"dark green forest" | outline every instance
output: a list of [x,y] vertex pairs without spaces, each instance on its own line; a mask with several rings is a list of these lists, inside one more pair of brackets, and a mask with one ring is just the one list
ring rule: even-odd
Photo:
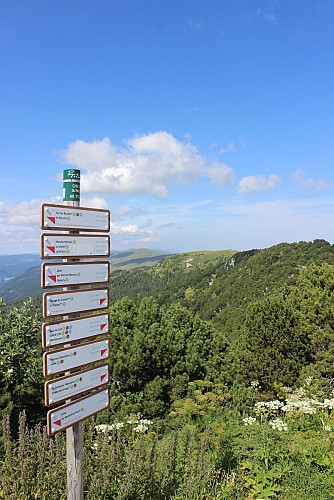
[[[266,249],[245,251],[195,252],[168,256],[149,269],[113,270],[110,281],[111,401],[110,409],[100,414],[87,425],[89,441],[86,447],[106,446],[106,441],[94,434],[98,425],[105,425],[116,450],[121,444],[135,464],[142,445],[142,471],[132,477],[125,463],[114,475],[120,474],[118,487],[110,477],[106,483],[96,477],[94,457],[88,458],[91,474],[86,480],[91,498],[232,498],[278,498],[291,499],[334,498],[334,433],[332,429],[334,377],[334,246],[323,240],[310,242],[282,243]],[[8,470],[8,449],[14,458],[16,446],[25,432],[38,427],[42,437],[46,411],[43,400],[42,354],[40,334],[42,320],[40,299],[34,298],[12,305],[0,304],[0,413],[5,424],[1,439],[2,473]],[[129,428],[132,422],[142,422],[141,442]],[[170,477],[168,482],[158,464],[165,460],[170,460]],[[132,478],[128,489],[120,490],[122,474]],[[25,443],[30,454],[39,438],[36,430],[35,439]],[[21,498],[39,498],[29,493]],[[96,478],[96,489],[91,485],[92,477]],[[26,430],[22,432],[22,414]]]

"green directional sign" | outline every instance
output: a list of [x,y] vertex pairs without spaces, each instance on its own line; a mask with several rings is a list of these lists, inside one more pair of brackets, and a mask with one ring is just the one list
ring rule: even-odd
[[80,170],[74,169],[67,169],[63,171],[63,201],[80,201]]

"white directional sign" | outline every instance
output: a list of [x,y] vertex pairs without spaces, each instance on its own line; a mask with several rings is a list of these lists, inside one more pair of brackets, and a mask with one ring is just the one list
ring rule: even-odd
[[43,316],[44,318],[94,310],[107,308],[109,305],[109,289],[92,288],[94,289],[75,290],[71,291],[47,292],[43,294]]
[[96,414],[109,407],[109,389],[105,389],[79,399],[53,410],[50,410],[47,415],[47,429],[49,435],[53,435],[91,416]]
[[84,339],[95,336],[107,334],[109,330],[109,318],[108,314],[99,314],[97,315],[88,316],[81,318],[77,318],[56,322],[58,323],[44,323],[42,327],[42,344],[43,348],[47,348]]
[[43,372],[44,376],[50,376],[94,363],[108,359],[110,352],[108,339],[103,339],[105,340],[96,341],[65,348],[64,349],[47,352],[43,354]]
[[58,287],[64,287],[74,285],[98,284],[107,283],[109,279],[110,269],[110,264],[108,261],[98,262],[99,263],[92,262],[48,264],[46,263],[42,264],[41,269],[41,285],[43,288]]
[[49,406],[81,394],[109,383],[109,364],[103,364],[103,365],[86,370],[73,374],[55,379],[45,383],[45,405]]
[[41,239],[41,255],[42,259],[68,258],[75,257],[81,258],[102,257],[108,257],[110,254],[110,239],[109,235],[74,235],[57,234],[43,233]]
[[44,204],[42,206],[42,218],[41,225],[42,229],[55,229],[106,232],[110,232],[110,211],[108,210],[78,207],[70,207],[62,205]]

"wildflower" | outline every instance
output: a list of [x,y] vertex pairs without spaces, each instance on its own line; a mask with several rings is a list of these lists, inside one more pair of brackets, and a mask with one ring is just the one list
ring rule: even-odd
[[267,414],[271,414],[275,413],[279,410],[280,410],[283,405],[283,403],[278,400],[274,400],[272,401],[264,402],[262,401],[255,403],[254,409],[257,414],[259,415],[263,414],[263,415]]
[[134,431],[137,432],[145,433],[148,429],[149,428],[148,426],[143,424],[144,423],[140,423],[138,426],[133,428]]
[[283,422],[280,418],[276,418],[270,421],[269,420],[269,425],[274,429],[281,431],[286,431],[287,429],[287,424]]
[[256,422],[256,418],[254,417],[248,416],[250,417],[247,417],[243,418],[244,425],[248,426],[252,425]]

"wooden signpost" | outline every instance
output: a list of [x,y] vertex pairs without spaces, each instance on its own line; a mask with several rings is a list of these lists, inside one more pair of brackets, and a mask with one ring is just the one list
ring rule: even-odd
[[[110,238],[107,234],[110,230],[110,210],[80,207],[80,170],[70,169],[63,171],[63,194],[64,206],[44,203],[41,208],[41,229],[52,231],[64,231],[43,233],[41,237],[41,258],[48,261],[41,265],[41,286],[47,289],[62,287],[62,290],[43,293],[42,315],[50,321],[42,325],[42,347],[47,350],[43,355],[43,371],[45,377],[57,377],[45,383],[45,405],[50,406],[66,401],[62,406],[47,411],[47,430],[50,437],[66,429],[67,447],[67,500],[83,500],[83,420],[109,407],[109,365],[104,362],[109,358],[110,347],[109,340],[105,337],[109,332],[109,318],[107,310],[109,306],[109,287],[96,287],[96,285],[105,285],[109,283],[110,263],[100,259],[110,257]],[[80,261],[80,258],[89,259],[99,258],[98,261]]]

